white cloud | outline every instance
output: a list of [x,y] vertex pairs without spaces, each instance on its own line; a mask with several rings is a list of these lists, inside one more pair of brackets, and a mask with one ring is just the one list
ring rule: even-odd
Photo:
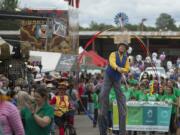
[[129,22],[135,24],[141,23],[140,22],[142,18],[147,18],[147,20],[144,24],[150,25],[154,25],[157,17],[162,13],[167,13],[171,15],[175,20],[180,20],[179,11],[180,13],[180,1],[178,0],[129,0],[130,1],[124,0],[81,0],[80,7],[80,15],[79,17],[81,26],[82,25],[87,24],[92,20],[93,20],[100,23],[109,23],[114,24],[114,16],[119,12],[123,12],[127,14],[129,18]]
[[[129,22],[133,24],[139,24],[142,18],[147,18],[146,25],[154,25],[157,17],[162,13],[166,13],[170,14],[176,21],[178,25],[180,21],[180,14],[179,16],[180,8],[180,1],[178,0],[127,0],[80,0],[79,17],[80,25],[84,26],[88,26],[91,21],[95,21],[99,23],[114,24],[114,18],[117,13],[122,12],[126,13],[129,18]],[[62,0],[20,0],[20,6],[22,7],[37,8],[58,9],[68,9],[68,4]]]

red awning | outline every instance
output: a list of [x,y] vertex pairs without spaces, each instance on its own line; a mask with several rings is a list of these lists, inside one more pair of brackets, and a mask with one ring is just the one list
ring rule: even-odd
[[94,65],[100,67],[105,67],[108,63],[108,61],[100,56],[95,52],[91,50],[91,51],[88,52],[84,50],[80,55],[80,60],[79,60],[81,65],[82,63],[83,65],[83,60],[84,58],[88,58],[89,57],[90,59],[91,60],[85,63],[89,65]]

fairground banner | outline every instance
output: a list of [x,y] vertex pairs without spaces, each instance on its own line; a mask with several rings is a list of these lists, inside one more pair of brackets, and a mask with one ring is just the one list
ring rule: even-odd
[[78,13],[76,9],[70,10],[70,8],[68,12],[68,10],[27,10],[27,12],[37,13],[36,14],[36,16],[42,16],[40,15],[48,16],[47,19],[40,20],[40,19],[33,18],[28,20],[29,19],[25,19],[21,21],[21,25],[20,34],[21,41],[28,41],[31,45],[31,50],[39,51],[60,52],[64,54],[77,54],[78,46],[78,39],[79,41],[78,34],[78,26],[79,28],[78,19]]
[[[127,103],[127,111],[126,126],[127,130],[132,131],[156,131],[167,132],[169,131],[169,127],[171,114],[172,106],[169,105],[162,102],[144,102],[130,101],[128,102]],[[118,112],[117,103],[118,102],[114,101],[113,106],[113,130],[119,130]]]

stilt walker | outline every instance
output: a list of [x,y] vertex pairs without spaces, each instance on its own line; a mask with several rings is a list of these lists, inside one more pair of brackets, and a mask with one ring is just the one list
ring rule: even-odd
[[128,59],[126,51],[128,49],[129,45],[126,43],[119,43],[118,46],[118,51],[112,52],[110,55],[109,60],[109,64],[105,72],[104,78],[104,82],[100,95],[100,101],[101,107],[99,117],[99,125],[100,135],[107,135],[108,120],[107,115],[108,117],[108,110],[109,102],[108,100],[110,91],[112,87],[114,87],[116,95],[117,105],[118,105],[119,121],[119,135],[125,135],[126,133],[126,100],[124,95],[120,88],[122,75],[124,73],[128,73],[130,68]]

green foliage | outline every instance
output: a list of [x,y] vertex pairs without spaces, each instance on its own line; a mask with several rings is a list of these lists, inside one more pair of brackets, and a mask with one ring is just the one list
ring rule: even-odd
[[128,31],[135,31],[139,30],[139,25],[134,24],[136,25],[130,24],[128,24],[125,26]]
[[[13,20],[9,19],[5,20],[7,19],[4,20],[0,19],[0,30],[18,30],[20,27],[20,21],[18,20]],[[0,0],[0,10],[9,11],[13,12],[17,8],[18,0]]]
[[[92,21],[89,26],[88,28],[85,28],[81,26],[79,28],[80,31],[100,31],[105,30],[109,28],[115,28],[111,31],[120,31],[120,28],[115,26],[102,23],[98,24],[97,22]],[[125,24],[125,29],[129,31],[140,31],[141,29],[140,30],[140,25],[134,24],[127,24],[126,26]],[[155,31],[158,30],[154,27],[148,26],[143,25],[144,31]]]
[[[164,31],[169,30],[174,31],[178,31],[180,30],[180,26],[177,27],[175,24],[175,20],[171,17],[171,15],[165,13],[161,13],[159,17],[156,20],[156,24],[155,22],[156,27],[148,26],[145,25],[141,23],[139,24],[129,24],[125,25],[125,29],[129,31],[157,31],[161,30]],[[80,30],[89,31],[96,31],[96,30],[98,31],[105,30],[109,28],[116,28],[112,30],[114,31],[118,31],[121,29],[115,26],[102,23],[98,23],[93,21],[92,20],[88,28],[84,28],[81,26],[80,25]]]
[[113,28],[113,32],[114,30],[118,30],[118,28],[112,25],[110,25],[102,23],[98,24],[97,22],[91,21],[90,25],[88,26],[90,27],[85,28],[81,26],[79,26],[79,30],[82,31],[100,31],[105,30],[109,28]]
[[157,29],[162,30],[177,30],[177,28],[175,24],[175,20],[171,17],[171,15],[165,13],[161,13],[160,15],[156,20],[156,25]]
[[1,0],[0,4],[0,8],[1,10],[10,11],[15,11],[15,8],[17,8],[18,0]]

